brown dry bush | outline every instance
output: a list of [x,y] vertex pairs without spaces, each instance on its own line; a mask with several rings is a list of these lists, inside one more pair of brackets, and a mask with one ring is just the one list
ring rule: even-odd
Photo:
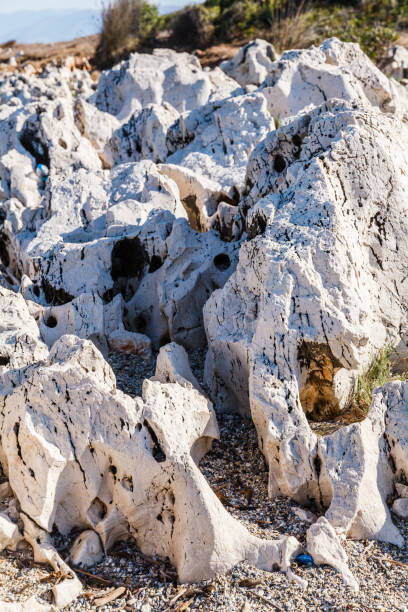
[[157,7],[143,0],[111,0],[103,5],[102,14],[102,29],[100,41],[96,53],[95,60],[98,66],[102,68],[108,67],[117,61],[128,56],[129,52],[136,49],[141,40],[152,34],[160,22]]

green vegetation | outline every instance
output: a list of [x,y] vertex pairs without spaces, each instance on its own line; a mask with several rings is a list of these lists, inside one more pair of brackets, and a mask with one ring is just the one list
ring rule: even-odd
[[378,387],[382,386],[394,380],[405,380],[408,376],[408,372],[398,376],[393,374],[391,358],[394,351],[393,346],[388,346],[383,348],[375,358],[369,368],[358,377],[357,386],[352,402],[352,407],[361,410],[365,417],[372,403],[374,390]]
[[396,41],[401,30],[408,29],[408,0],[207,0],[202,4],[189,6],[172,14],[159,17],[157,7],[144,0],[110,0],[103,10],[103,30],[96,58],[100,66],[110,65],[135,50],[157,46],[170,46],[179,50],[204,49],[209,46],[222,43],[243,43],[255,37],[262,37],[272,42],[278,51],[290,48],[303,48],[320,42],[328,37],[336,36],[345,41],[357,42],[372,59],[381,65],[388,46]]

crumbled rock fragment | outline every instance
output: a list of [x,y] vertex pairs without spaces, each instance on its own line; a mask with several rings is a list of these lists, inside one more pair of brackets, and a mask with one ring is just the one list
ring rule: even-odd
[[273,65],[279,58],[272,44],[262,39],[255,39],[239,49],[236,55],[230,60],[225,61],[221,63],[220,68],[227,74],[238,82],[241,86],[254,85],[259,86],[266,78]]
[[307,548],[313,559],[316,564],[329,564],[340,572],[345,582],[354,592],[358,592],[359,586],[356,580],[349,569],[347,556],[335,531],[328,521],[324,517],[320,517],[307,531]]
[[76,538],[70,549],[70,560],[74,566],[78,566],[86,568],[100,562],[104,554],[99,535],[94,530],[85,530]]

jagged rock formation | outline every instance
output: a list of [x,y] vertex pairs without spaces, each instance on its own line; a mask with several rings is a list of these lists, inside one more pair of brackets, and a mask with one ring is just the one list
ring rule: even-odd
[[279,58],[273,46],[269,43],[261,39],[255,39],[241,48],[232,59],[221,63],[220,68],[242,86],[259,86],[266,79],[274,64]]
[[[357,589],[340,542],[343,537],[376,538],[401,545],[401,535],[393,523],[386,499],[393,494],[393,511],[403,517],[408,515],[407,384],[395,382],[377,391],[367,416],[322,437],[310,425],[349,414],[356,378],[386,343],[398,344],[393,365],[403,371],[408,352],[407,289],[408,96],[403,86],[380,72],[356,46],[333,39],[309,50],[285,52],[279,59],[270,44],[256,39],[219,69],[203,71],[196,57],[161,49],[152,55],[136,54],[102,75],[97,86],[82,71],[51,68],[41,77],[14,75],[1,78],[0,152],[0,463],[14,500],[0,518],[0,546],[14,548],[22,537],[32,544],[36,559],[47,561],[67,577],[53,591],[58,608],[75,598],[81,586],[52,545],[51,529],[83,531],[71,546],[70,563],[88,567],[117,540],[133,536],[142,551],[171,558],[182,582],[206,579],[244,559],[267,570],[276,564],[291,576],[290,561],[300,548],[296,539],[258,540],[226,512],[196,465],[219,433],[212,403],[252,416],[269,467],[269,495],[286,495],[326,513],[308,531],[308,546],[317,563],[329,563],[341,571],[349,587]],[[132,398],[117,389],[113,373],[103,356],[109,348],[153,359],[159,348],[155,377],[144,382],[142,397]],[[205,372],[211,398],[204,394],[190,368],[186,349],[207,345]]]
[[136,111],[140,111],[149,104],[156,104],[161,105],[166,102],[172,106],[179,112],[188,111],[199,107],[212,100],[223,99],[234,93],[239,87],[235,81],[229,78],[218,68],[211,71],[204,71],[196,57],[186,53],[180,53],[167,49],[155,49],[152,55],[133,53],[128,60],[123,62],[109,71],[102,73],[95,96],[94,102],[100,110],[111,113],[122,120],[127,119]]
[[319,46],[304,50],[285,51],[276,63],[271,68],[261,87],[274,116],[281,121],[300,112],[334,99],[356,101],[363,106],[372,105],[383,111],[405,115],[408,108],[408,99],[406,91],[400,84],[387,78],[365,55],[357,44],[345,44],[336,39],[329,39]]
[[[371,412],[363,423],[344,428],[318,441],[307,421],[337,417],[347,405],[357,372],[365,368],[384,344],[398,341],[405,332],[408,294],[404,288],[405,278],[406,195],[408,186],[404,169],[408,162],[404,143],[408,141],[405,125],[376,111],[332,102],[300,116],[269,136],[254,152],[247,169],[247,195],[241,207],[248,212],[248,230],[255,238],[241,246],[239,265],[223,289],[214,293],[205,306],[205,322],[210,350],[207,369],[218,401],[235,402],[243,412],[250,411],[258,430],[261,447],[269,462],[271,495],[282,493],[305,503],[312,501],[329,508],[327,516],[345,535],[379,537],[395,542],[402,542],[393,527],[385,501],[392,483],[387,459],[382,460],[383,477],[377,476],[370,494],[361,494],[370,470],[368,463],[381,439],[382,430],[370,425]],[[356,481],[355,474],[361,462],[361,471]],[[345,512],[345,498],[352,507]],[[350,496],[349,485],[358,489]]]
[[[143,552],[168,557],[175,563],[181,581],[194,581],[226,569],[242,559],[248,559],[260,567],[271,569],[275,563],[290,573],[290,560],[300,547],[294,537],[266,542],[252,536],[228,514],[206,482],[195,463],[208,448],[211,439],[218,436],[217,424],[210,402],[176,369],[181,357],[170,359],[172,367],[169,377],[175,376],[179,382],[145,381],[142,397],[135,400],[116,390],[113,372],[93,344],[73,336],[64,336],[55,343],[46,360],[28,366],[21,371],[19,383],[12,392],[1,393],[1,462],[28,526],[28,538],[34,534],[50,532],[54,525],[65,535],[75,528],[92,529],[99,537],[105,550],[116,541],[132,535]],[[160,376],[164,376],[165,366],[161,359]]]

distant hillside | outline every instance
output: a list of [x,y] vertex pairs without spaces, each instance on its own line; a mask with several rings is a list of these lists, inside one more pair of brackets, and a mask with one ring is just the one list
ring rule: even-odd
[[22,11],[0,15],[0,41],[3,42],[12,39],[20,43],[51,43],[69,40],[98,33],[101,27],[100,11],[94,10],[42,10],[40,11]]

